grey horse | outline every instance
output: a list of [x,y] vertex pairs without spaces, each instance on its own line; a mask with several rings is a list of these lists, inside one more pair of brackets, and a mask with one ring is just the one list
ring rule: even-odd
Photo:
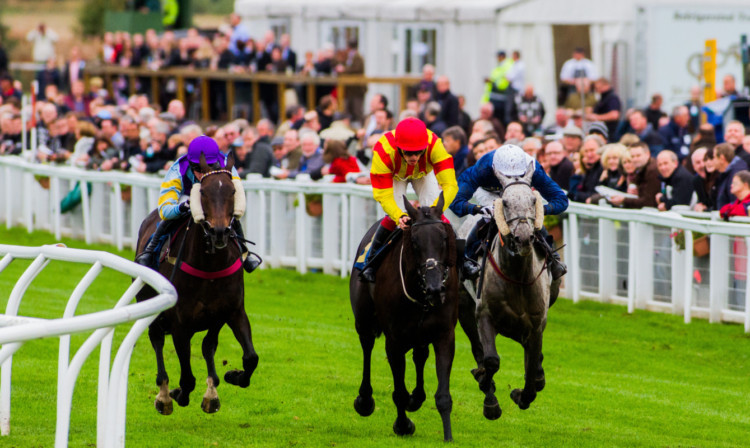
[[479,337],[483,350],[483,356],[477,374],[480,389],[485,393],[484,416],[491,420],[499,418],[502,412],[496,397],[493,376],[499,370],[500,360],[494,341],[498,333],[516,341],[525,348],[525,383],[523,389],[514,389],[509,396],[522,409],[527,409],[546,384],[542,364],[542,343],[550,299],[551,275],[546,265],[545,256],[534,249],[535,230],[542,229],[544,215],[542,199],[538,192],[533,191],[530,185],[534,169],[532,161],[524,176],[514,177],[499,177],[503,188],[502,197],[494,200],[494,219],[499,231],[492,241],[481,283],[480,297],[476,310]]

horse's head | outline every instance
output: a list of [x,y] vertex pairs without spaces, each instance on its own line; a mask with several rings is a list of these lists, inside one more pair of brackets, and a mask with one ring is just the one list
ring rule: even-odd
[[498,176],[503,188],[502,197],[495,200],[494,211],[495,219],[500,233],[510,252],[524,256],[531,255],[535,230],[540,230],[543,224],[544,212],[541,196],[531,188],[531,181],[534,171],[534,162],[532,161],[523,176]]
[[223,249],[228,245],[233,220],[242,216],[245,210],[245,201],[244,190],[240,182],[232,179],[232,170],[234,162],[234,157],[230,152],[225,169],[218,166],[209,166],[206,162],[204,155],[200,155],[200,183],[194,184],[191,193],[191,212],[196,223],[201,225],[209,243],[211,252],[217,249]]
[[414,208],[404,196],[404,203],[408,214],[411,219],[411,224],[408,231],[404,232],[404,244],[411,252],[418,265],[419,282],[427,304],[433,306],[444,303],[446,296],[446,282],[450,273],[450,269],[455,265],[456,258],[455,235],[450,225],[441,220],[444,202],[442,191],[435,207],[426,207]]

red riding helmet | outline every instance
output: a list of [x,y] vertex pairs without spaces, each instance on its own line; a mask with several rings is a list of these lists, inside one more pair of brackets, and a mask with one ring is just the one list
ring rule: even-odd
[[404,151],[422,151],[426,149],[429,143],[427,129],[423,121],[413,117],[409,117],[401,121],[397,126],[395,132],[396,143],[397,147]]

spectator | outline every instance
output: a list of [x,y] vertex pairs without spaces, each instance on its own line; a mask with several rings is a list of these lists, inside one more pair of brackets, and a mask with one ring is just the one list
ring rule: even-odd
[[300,160],[302,156],[302,151],[300,146],[299,133],[295,130],[289,130],[284,135],[284,141],[283,145],[284,151],[284,158],[282,161],[282,166],[290,170],[297,170],[300,164]]
[[608,129],[604,123],[600,121],[596,121],[589,124],[587,133],[590,135],[599,135],[606,143],[608,140],[608,135],[609,137]]
[[497,51],[497,65],[489,77],[484,80],[486,84],[485,89],[485,93],[482,99],[482,103],[491,102],[493,106],[494,115],[501,123],[506,124],[509,120],[507,110],[509,106],[509,101],[512,101],[512,88],[510,89],[510,83],[507,77],[513,65],[513,59],[507,59],[505,51]]
[[8,72],[8,68],[9,64],[8,56],[1,39],[0,40],[0,75]]
[[568,126],[570,118],[568,111],[564,108],[558,108],[555,113],[555,123],[551,125],[544,129],[544,136],[553,136],[558,135],[562,136],[563,130]]
[[583,109],[589,109],[594,107],[597,102],[596,94],[591,89],[592,83],[593,82],[586,78],[580,78],[575,80],[575,90],[571,90],[566,97],[562,107],[566,109],[579,111]]
[[0,95],[2,98],[2,103],[7,103],[10,98],[16,98],[19,102],[22,96],[22,92],[15,89],[14,85],[14,81],[11,75],[7,73],[3,73],[5,74],[0,74]]
[[318,178],[321,176],[321,171],[324,165],[323,158],[323,152],[320,146],[320,138],[315,132],[308,131],[300,133],[300,140],[302,155],[299,162],[299,169],[291,170],[287,173],[287,178],[295,179],[298,174],[303,173],[310,174],[311,177]]
[[732,180],[735,174],[740,171],[747,170],[748,166],[744,160],[736,156],[733,146],[729,143],[724,143],[717,145],[714,149],[714,157],[716,169],[720,173],[717,178],[716,185],[717,190],[716,209],[721,210],[725,205],[729,204],[737,199],[731,192],[731,186]]
[[728,123],[724,132],[724,141],[732,146],[735,150],[735,154],[741,158],[750,166],[750,153],[744,150],[743,145],[743,140],[745,136],[745,128],[742,122],[735,120],[733,120]]
[[545,115],[545,110],[542,101],[535,95],[533,86],[529,84],[525,87],[523,95],[516,96],[512,108],[511,119],[518,121],[522,124],[524,134],[530,136],[534,134],[540,127]]
[[[351,116],[353,121],[361,124],[363,119],[363,112],[364,98],[368,87],[364,85],[354,85],[346,87],[345,107],[345,111]],[[364,60],[358,51],[358,41],[353,39],[348,42],[347,49],[347,55],[345,64],[339,64],[336,69],[339,74],[352,75],[365,75],[365,65]]]
[[321,173],[323,175],[334,174],[333,183],[343,183],[347,182],[347,174],[361,172],[360,167],[356,158],[348,153],[345,143],[339,140],[328,140],[325,144],[325,148],[322,156],[323,162],[328,165],[322,168]]
[[64,67],[61,85],[65,90],[70,90],[73,84],[79,80],[83,79],[84,70],[86,66],[86,62],[81,57],[78,45],[71,48],[69,58]]
[[750,172],[746,170],[738,172],[733,176],[730,189],[732,195],[737,198],[733,203],[724,205],[720,211],[720,216],[726,220],[733,216],[748,216],[750,208]]
[[441,113],[441,107],[439,103],[435,101],[432,101],[427,104],[425,111],[425,122],[427,129],[440,136],[447,128],[447,124],[440,119]]
[[321,130],[321,126],[318,115],[316,111],[312,110],[305,113],[304,116],[304,120],[302,125],[299,130],[301,131],[305,130],[309,130],[317,133]]
[[22,144],[22,122],[21,115],[10,112],[5,112],[0,115],[0,155],[17,155],[21,153],[23,149]]
[[[560,74],[561,88],[563,88],[565,93],[562,98],[567,97],[567,94],[575,90],[575,86],[576,80],[581,79],[592,81],[598,79],[598,73],[592,61],[586,58],[584,49],[578,46],[574,51],[571,59],[567,60],[562,66]],[[558,104],[562,102],[561,100]]]
[[662,211],[670,210],[674,205],[689,205],[693,194],[693,183],[691,174],[679,162],[677,155],[673,152],[669,150],[662,150],[657,157],[657,167],[660,175],[661,185],[661,191],[656,196],[657,208]]
[[720,96],[722,97],[735,97],[739,95],[736,89],[736,82],[735,77],[731,74],[726,74],[723,79],[723,90]]
[[[127,164],[129,160],[134,161],[140,159],[142,163],[135,164],[135,170],[139,172],[158,173],[159,171],[169,169],[173,161],[176,160],[177,150],[180,142],[173,140],[171,145],[168,137],[170,130],[169,126],[163,122],[158,122],[153,128],[153,132],[150,133],[150,139],[145,141],[147,145],[140,157],[131,158],[125,151],[121,151],[117,158],[121,161]],[[121,169],[126,169],[126,166],[120,164]],[[177,135],[177,140],[181,140],[181,136]]]
[[465,111],[465,99],[464,95],[459,95],[457,96],[459,107],[459,121],[458,125],[463,129],[466,134],[470,133],[472,124],[471,116]]
[[439,104],[441,108],[440,117],[439,119],[448,127],[458,125],[459,121],[459,108],[458,99],[450,90],[450,81],[447,76],[439,76],[436,85],[436,92],[434,98]]
[[533,137],[526,137],[522,142],[521,146],[524,152],[525,152],[529,155],[537,161],[539,154],[542,149],[542,143],[540,139]]
[[594,85],[596,91],[600,96],[599,100],[594,106],[591,113],[586,115],[587,120],[592,121],[602,121],[607,125],[608,133],[611,142],[615,141],[617,128],[620,117],[621,105],[620,99],[615,93],[608,79],[604,78],[599,78]]
[[457,177],[466,169],[466,161],[469,151],[466,134],[460,126],[452,126],[445,130],[441,135],[443,144],[446,150],[453,158],[454,169]]
[[700,120],[702,104],[701,97],[701,87],[696,85],[690,88],[690,100],[683,104],[689,109],[689,132],[691,135],[696,132],[700,124]]
[[525,62],[521,60],[521,55],[519,50],[513,50],[512,55],[513,65],[507,75],[510,85],[514,92],[519,93],[524,90],[525,82]]
[[[613,189],[617,189],[625,192],[627,187],[625,180],[625,175],[621,169],[622,162],[621,162],[623,154],[627,152],[627,147],[618,143],[604,145],[601,149],[602,151],[602,163],[603,169],[602,174],[599,180],[599,184]],[[597,203],[598,201],[591,200],[592,203]]]
[[692,166],[695,171],[693,178],[694,197],[691,201],[691,209],[700,212],[707,211],[711,211],[715,202],[715,181],[718,174],[715,169],[713,157],[713,150],[703,147],[695,150],[691,156]]
[[663,127],[659,128],[659,132],[662,138],[665,143],[664,148],[673,151],[678,157],[680,161],[686,158],[689,154],[692,141],[692,137],[688,129],[690,117],[688,108],[684,105],[675,107],[673,111],[672,117],[669,123]]
[[52,29],[48,29],[44,23],[40,23],[37,27],[29,32],[26,37],[27,41],[31,41],[33,45],[32,54],[32,58],[35,63],[45,63],[49,60],[55,58],[55,44],[59,39],[56,33]]
[[320,129],[323,130],[328,129],[334,120],[334,114],[338,108],[337,103],[335,98],[330,95],[326,95],[321,98],[319,105],[317,109],[317,113],[320,124]]
[[83,80],[78,80],[72,84],[70,94],[65,97],[64,102],[67,109],[75,113],[79,116],[87,117],[91,117],[90,106],[92,100],[91,96],[85,93],[85,86]]
[[507,127],[507,129],[504,138],[505,142],[507,143],[514,139],[518,143],[523,141],[525,137],[523,130],[523,126],[517,122],[510,122]]
[[350,117],[345,115],[340,117],[338,120],[334,121],[328,129],[321,131],[319,135],[326,141],[330,139],[335,140],[339,140],[345,143],[345,146],[349,147],[353,146],[355,149],[357,145],[355,133],[350,129]]
[[92,147],[89,153],[89,160],[85,168],[92,170],[109,171],[114,167],[114,161],[117,155],[117,151],[108,138],[101,136],[96,138]]
[[480,105],[479,114],[479,118],[472,125],[472,134],[475,125],[477,121],[482,120],[488,121],[492,126],[492,130],[498,135],[505,135],[505,127],[503,123],[494,115],[494,108],[493,103],[489,102]]
[[38,83],[39,92],[38,99],[43,101],[46,100],[46,88],[49,86],[54,86],[59,88],[61,84],[61,74],[56,64],[56,60],[54,58],[47,60],[44,69],[40,70],[36,73],[36,79]]
[[698,130],[693,139],[691,145],[691,151],[692,151],[699,147],[713,148],[717,144],[715,130],[714,126],[709,123],[704,123],[699,126]]
[[554,181],[563,189],[568,191],[570,186],[570,181],[575,169],[570,159],[566,156],[565,151],[561,143],[557,141],[553,141],[548,143],[545,149],[545,155],[550,167],[549,170],[549,176]]
[[433,99],[436,92],[436,84],[434,80],[435,71],[435,67],[431,64],[425,64],[422,68],[422,78],[417,86],[417,90],[422,90],[430,92]]
[[357,131],[357,139],[366,139],[376,131],[377,127],[376,117],[375,116],[376,112],[387,109],[388,103],[388,99],[382,94],[376,92],[371,99],[369,105],[369,114],[365,117],[362,128]]
[[580,128],[574,125],[569,125],[563,130],[562,145],[566,152],[566,157],[570,157],[571,154],[574,154],[579,152],[582,146],[583,140],[584,135]]
[[627,198],[617,195],[609,198],[609,202],[615,205],[630,208],[656,207],[656,195],[660,189],[659,175],[655,160],[650,155],[649,147],[643,142],[639,142],[632,145],[629,150],[630,157],[635,168],[634,174],[629,177],[628,193],[637,195],[637,198]]
[[274,149],[272,148],[271,141],[265,136],[261,137],[259,130],[253,127],[248,127],[244,132],[242,136],[242,145],[239,146],[243,162],[242,166],[237,166],[238,172],[243,179],[249,174],[254,173],[259,174],[264,177],[270,177],[270,170],[274,163]]
[[660,128],[659,122],[662,117],[666,117],[666,113],[664,113],[661,109],[663,102],[663,98],[661,94],[657,93],[652,96],[649,106],[645,109],[644,113],[647,120],[654,130]]
[[286,120],[279,125],[275,135],[281,137],[285,134],[285,132],[291,129],[298,129],[304,122],[305,107],[298,105],[292,105],[287,107],[285,112]]
[[604,145],[604,141],[598,136],[587,136],[584,140],[580,152],[581,168],[583,176],[582,180],[575,190],[569,191],[568,196],[571,200],[578,202],[590,202],[586,200],[595,193],[595,188],[598,184],[603,170],[600,159],[599,148]]
[[284,33],[280,37],[279,45],[281,53],[281,59],[285,62],[286,67],[291,68],[292,73],[293,72],[297,71],[297,56],[295,52],[290,48],[290,38],[289,34]]
[[649,124],[644,113],[640,110],[636,110],[631,113],[629,120],[630,125],[634,132],[639,138],[641,142],[645,143],[649,148],[652,157],[655,157],[663,148],[664,150],[665,143],[661,135],[652,128],[651,124]]

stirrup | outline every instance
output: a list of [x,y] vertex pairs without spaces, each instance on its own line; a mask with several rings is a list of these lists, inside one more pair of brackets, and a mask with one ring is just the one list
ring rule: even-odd
[[155,269],[154,252],[150,251],[144,251],[136,257],[135,262],[140,265],[150,268]]
[[261,265],[262,260],[257,254],[248,251],[247,255],[243,263],[243,267],[247,273],[251,273]]

